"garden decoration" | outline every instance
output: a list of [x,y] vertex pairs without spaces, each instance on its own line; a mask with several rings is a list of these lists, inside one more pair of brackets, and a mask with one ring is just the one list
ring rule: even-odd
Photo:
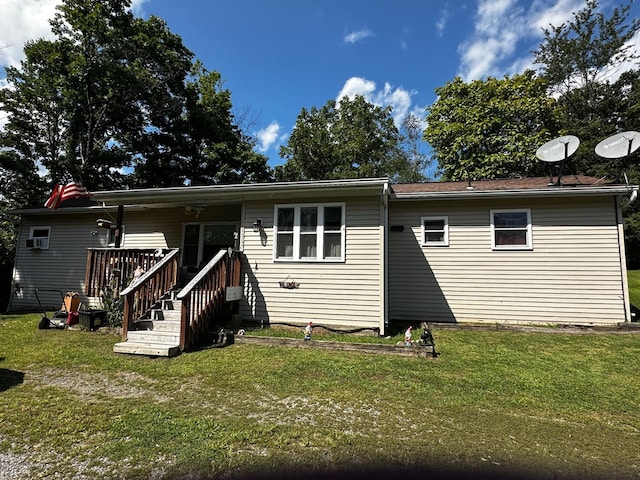
[[312,331],[313,327],[312,326],[312,322],[309,322],[305,328],[304,331],[304,340],[306,341],[310,341],[311,339]]
[[412,338],[411,340],[412,334],[412,326],[409,326],[406,331],[404,340],[405,342],[405,346],[411,346],[412,344]]
[[418,345],[423,346],[428,346],[432,347],[432,354],[435,359],[437,355],[435,347],[435,342],[433,336],[427,323],[423,321],[422,326],[423,330],[421,334],[420,339],[418,342]]
[[284,280],[279,282],[280,288],[293,289],[299,288],[300,284],[293,279],[292,280],[291,276],[287,276]]

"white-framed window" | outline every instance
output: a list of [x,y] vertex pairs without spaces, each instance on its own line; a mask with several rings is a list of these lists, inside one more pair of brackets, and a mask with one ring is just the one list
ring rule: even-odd
[[531,214],[530,209],[504,209],[502,210],[491,210],[490,213],[492,244],[492,249],[497,250],[530,250],[533,248],[532,239]]
[[29,236],[27,242],[27,247],[35,249],[49,249],[49,243],[51,228],[50,226],[31,226],[30,229]]
[[421,218],[421,242],[423,246],[449,246],[448,216],[429,216]]
[[[107,236],[107,246],[111,246],[109,247],[115,246],[115,240],[116,226],[112,224],[109,228]],[[124,246],[125,236],[125,227],[123,224],[121,227],[121,233],[120,246]]]
[[345,203],[330,203],[326,204],[276,205],[274,209],[274,261],[301,261],[342,262],[345,258]]

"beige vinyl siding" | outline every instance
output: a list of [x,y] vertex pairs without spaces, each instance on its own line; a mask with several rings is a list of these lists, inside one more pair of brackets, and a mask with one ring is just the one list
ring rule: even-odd
[[[389,239],[390,315],[391,320],[479,322],[566,323],[609,324],[625,321],[625,307],[622,275],[624,271],[619,250],[615,202],[613,197],[581,198],[459,201],[395,202],[390,205],[390,225],[404,225],[404,232],[390,232]],[[531,209],[533,250],[493,251],[491,247],[490,209]],[[420,245],[420,217],[447,215],[449,222],[449,247],[425,247]]]
[[[108,218],[115,223],[115,219],[98,210],[82,213],[67,214],[63,209],[42,214],[34,215],[23,215],[19,236],[13,282],[21,285],[21,293],[12,293],[10,306],[11,310],[35,309],[38,305],[34,293],[34,288],[80,292],[83,305],[90,306],[97,304],[97,298],[87,298],[84,294],[84,283],[88,248],[107,248],[107,229],[96,229],[96,219],[101,218]],[[183,223],[232,222],[240,223],[241,205],[236,205],[210,206],[205,208],[196,219],[194,214],[187,215],[183,208],[136,210],[124,210],[123,221],[125,228],[125,236],[122,248],[128,249],[143,248],[181,248]],[[49,249],[33,250],[25,248],[31,226],[51,226]],[[41,299],[48,307],[57,306],[59,297],[56,293],[42,292]]]
[[[18,240],[18,246],[13,278],[13,285],[19,284],[22,290],[18,293],[12,291],[10,310],[37,309],[37,304],[34,289],[73,291],[80,292],[82,301],[85,305],[91,302],[83,295],[87,253],[87,248],[97,248],[104,247],[107,241],[106,230],[97,230],[95,223],[100,214],[93,213],[69,215],[59,211],[54,213],[41,215],[23,215]],[[50,226],[49,248],[40,250],[25,248],[31,226]],[[40,298],[45,308],[60,308],[60,294],[41,291]],[[96,235],[91,234],[97,231]]]
[[[274,205],[297,205],[307,203],[318,203],[316,199],[310,198],[291,201],[272,201],[246,202],[245,209],[243,248],[246,260],[243,266],[245,293],[241,310],[243,317],[267,323],[282,323],[303,324],[310,321],[320,325],[377,328],[383,325],[383,307],[382,282],[383,274],[382,241],[383,237],[381,200],[379,196],[365,197],[332,198],[326,203],[345,202],[345,262],[309,262],[273,261]],[[252,231],[252,224],[256,218],[262,218],[266,240],[263,246],[259,234]],[[280,288],[279,283],[289,277],[300,283],[300,287],[296,289]]]
[[141,211],[125,211],[123,221],[125,228],[125,240],[122,248],[182,248],[183,225],[187,223],[239,223],[241,214],[241,204],[235,205],[213,205],[204,207],[198,216],[194,213],[186,213],[184,208],[156,209],[149,209]]

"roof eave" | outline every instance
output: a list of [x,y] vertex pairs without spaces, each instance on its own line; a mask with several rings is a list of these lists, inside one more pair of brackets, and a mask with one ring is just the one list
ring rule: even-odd
[[539,197],[601,195],[625,195],[638,190],[638,185],[628,185],[626,186],[579,187],[569,187],[526,189],[492,190],[478,190],[473,188],[462,191],[432,192],[393,193],[391,200],[424,200],[447,199],[476,199],[480,197],[488,198],[495,197],[526,198]]
[[166,203],[169,198],[171,203],[189,202],[220,201],[239,201],[249,198],[269,198],[276,195],[281,196],[300,194],[312,194],[316,192],[330,190],[348,191],[352,190],[361,191],[370,188],[379,189],[388,182],[388,178],[369,178],[365,179],[331,180],[296,182],[222,185],[144,189],[120,190],[94,192],[92,198],[99,202],[115,204],[143,204]]

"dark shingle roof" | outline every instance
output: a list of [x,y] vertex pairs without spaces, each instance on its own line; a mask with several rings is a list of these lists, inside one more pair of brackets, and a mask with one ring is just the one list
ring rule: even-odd
[[[407,194],[432,193],[464,191],[470,190],[483,191],[551,189],[578,187],[582,188],[612,186],[616,185],[609,182],[605,179],[581,175],[572,175],[562,177],[562,186],[549,185],[549,177],[522,178],[494,180],[463,181],[451,182],[435,182],[400,184],[391,184],[392,192],[398,195]],[[556,179],[554,176],[554,183]]]

